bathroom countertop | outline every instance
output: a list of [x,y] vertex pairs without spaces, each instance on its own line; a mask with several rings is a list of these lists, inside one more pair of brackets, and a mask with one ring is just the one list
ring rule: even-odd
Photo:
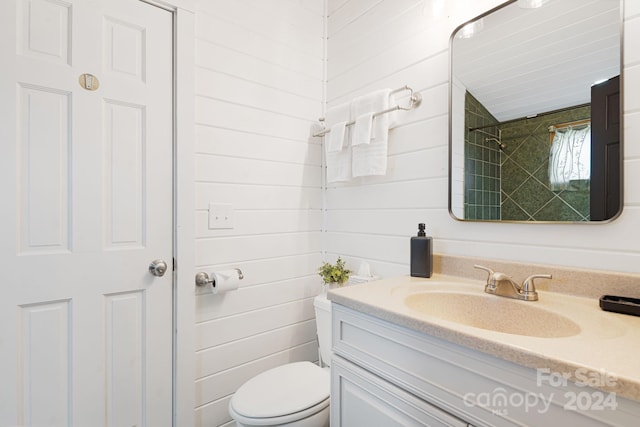
[[[446,292],[448,288],[459,292],[472,293],[502,299],[506,298],[484,293],[484,281],[437,274],[428,279],[400,276],[331,290],[327,295],[331,301],[384,320],[531,368],[546,368],[552,372],[570,376],[573,381],[635,400],[640,400],[640,317],[601,311],[598,299],[573,296],[552,292],[539,291],[539,300],[534,302],[507,299],[517,304],[504,304],[511,310],[518,310],[518,304],[530,305],[566,316],[579,325],[581,332],[576,335],[557,338],[536,337],[504,333],[470,326],[432,316],[410,308],[405,303],[405,298],[412,294],[428,291]],[[513,314],[521,322],[526,322],[526,318]]]

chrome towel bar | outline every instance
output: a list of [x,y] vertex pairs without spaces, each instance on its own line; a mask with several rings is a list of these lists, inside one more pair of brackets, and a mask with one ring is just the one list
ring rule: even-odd
[[[407,111],[416,108],[420,105],[422,101],[422,95],[418,92],[414,92],[414,90],[408,86],[404,86],[390,92],[390,95],[398,93],[405,91],[409,91],[409,103],[405,106],[401,105],[397,105],[381,111],[375,112],[372,117],[375,117],[395,111],[402,110]],[[323,136],[331,131],[330,129],[324,129],[311,135],[314,137],[318,137]],[[355,124],[355,120],[346,123],[346,126],[351,126]],[[325,118],[320,118],[319,121],[324,123]]]

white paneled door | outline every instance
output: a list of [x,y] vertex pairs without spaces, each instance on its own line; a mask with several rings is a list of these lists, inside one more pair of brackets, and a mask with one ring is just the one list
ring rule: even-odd
[[[0,192],[2,199],[0,210],[0,286],[0,426],[64,426],[87,427],[110,426],[171,426],[172,411],[172,127],[172,13],[136,0],[1,0],[0,7]],[[166,261],[167,273],[161,276],[161,267],[150,272],[150,263],[157,259]]]

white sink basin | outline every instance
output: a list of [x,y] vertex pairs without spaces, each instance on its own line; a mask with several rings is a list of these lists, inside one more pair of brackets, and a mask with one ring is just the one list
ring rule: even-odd
[[600,311],[596,301],[565,295],[541,292],[539,301],[523,301],[485,293],[482,285],[459,282],[434,281],[421,286],[407,285],[394,287],[390,296],[398,308],[402,307],[415,318],[440,323],[455,328],[473,328],[478,331],[494,332],[529,338],[543,338],[606,339],[618,337],[625,333],[625,328],[609,313]]
[[504,333],[534,337],[553,338],[568,337],[578,335],[581,331],[580,326],[567,317],[538,307],[535,302],[527,302],[486,294],[473,294],[461,292],[437,291],[427,291],[412,294],[406,297],[404,301],[407,307],[422,314],[473,327]]

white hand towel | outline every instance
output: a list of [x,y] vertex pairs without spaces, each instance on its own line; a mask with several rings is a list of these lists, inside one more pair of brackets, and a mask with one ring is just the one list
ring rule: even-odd
[[330,128],[330,132],[328,136],[328,141],[326,141],[326,149],[327,153],[330,153],[342,151],[344,144],[345,135],[346,127],[346,121],[342,121],[335,124]]
[[[346,181],[351,179],[352,172],[351,165],[352,160],[351,149],[349,142],[350,130],[345,124],[350,120],[350,104],[344,103],[328,109],[325,115],[325,124],[332,131],[325,135],[326,176],[327,183]],[[337,132],[334,135],[334,127]]]
[[[356,177],[374,175],[386,175],[387,163],[389,119],[388,114],[382,114],[373,118],[371,128],[371,136],[368,143],[360,141],[358,145],[354,144],[352,151],[352,176]],[[382,89],[357,98],[351,103],[351,111],[352,117],[360,117],[365,116],[370,113],[380,112],[389,108],[390,89]]]
[[363,144],[368,144],[371,142],[372,134],[373,116],[374,112],[372,111],[361,115],[356,118],[353,130],[352,142],[352,146],[362,145]]

